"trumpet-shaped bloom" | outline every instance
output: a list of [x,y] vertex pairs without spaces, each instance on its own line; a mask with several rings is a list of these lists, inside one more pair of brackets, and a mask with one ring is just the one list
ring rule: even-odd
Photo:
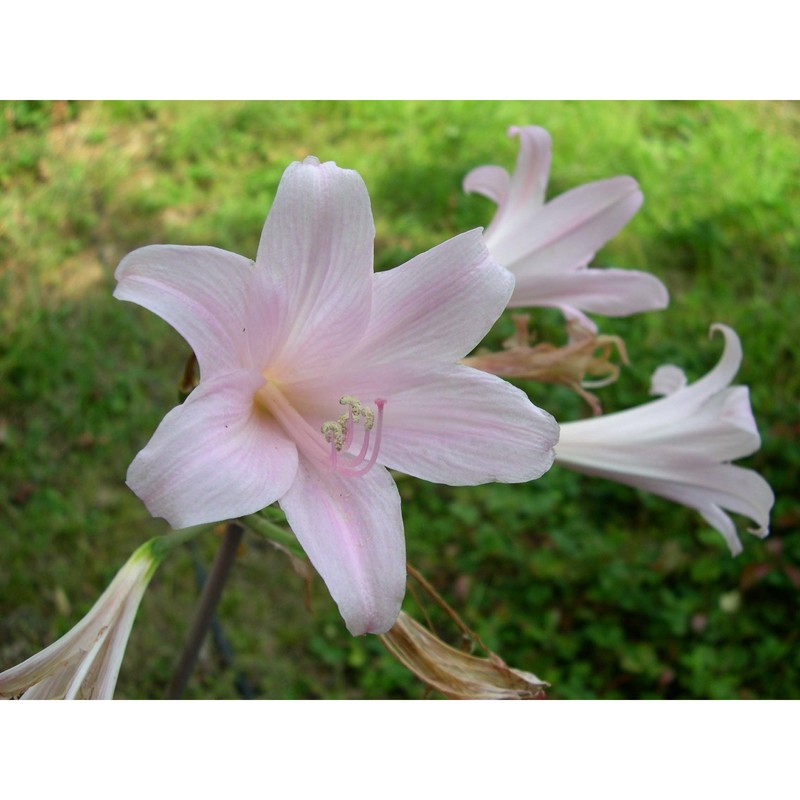
[[201,382],[184,403],[167,414],[150,441],[131,464],[126,481],[152,512],[177,528],[249,514],[278,500],[297,538],[329,588],[352,634],[388,631],[398,615],[405,585],[405,549],[399,495],[387,467],[447,485],[526,481],[541,475],[551,464],[558,434],[556,422],[503,380],[456,363],[479,342],[503,310],[513,288],[513,277],[490,257],[479,230],[463,234],[389,272],[373,274],[373,222],[367,189],[358,174],[311,157],[287,167],[263,230],[256,261],[211,247],[147,246],[128,255],[118,267],[115,297],[139,303],[168,321],[191,344],[200,366]]
[[587,184],[569,191],[545,203],[545,194],[551,162],[551,138],[547,130],[534,126],[509,128],[509,135],[520,137],[520,148],[513,176],[500,166],[481,166],[468,173],[463,182],[464,191],[482,194],[499,205],[495,216],[485,233],[486,243],[493,257],[514,273],[517,281],[509,306],[555,306],[613,316],[625,316],[639,312],[665,308],[668,303],[668,292],[659,280],[648,273],[619,269],[594,269],[587,266],[601,246],[619,232],[640,207],[643,197],[636,180],[629,177],[617,177]]
[[148,543],[135,552],[85,617],[71,630],[49,647],[18,665],[0,673],[0,698],[18,697],[22,699],[112,699],[126,646],[141,599],[158,563]]
[[722,332],[726,347],[717,366],[702,379],[687,385],[682,372],[675,367],[660,368],[654,375],[653,388],[659,394],[669,392],[665,397],[635,408],[590,419],[562,424],[560,440],[556,449],[556,463],[584,473],[603,477],[633,486],[696,509],[708,523],[722,534],[734,556],[742,549],[734,524],[724,509],[747,516],[758,526],[750,531],[761,537],[768,535],[769,514],[775,498],[767,482],[755,472],[728,463],[757,451],[760,445],[760,437],[752,414],[747,386],[729,386],[741,363],[742,351],[738,336],[731,328],[717,323],[710,330]]

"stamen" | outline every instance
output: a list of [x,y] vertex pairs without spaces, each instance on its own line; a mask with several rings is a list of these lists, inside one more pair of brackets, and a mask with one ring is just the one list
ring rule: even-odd
[[349,466],[352,467],[360,464],[365,460],[370,438],[370,430],[365,428],[365,434],[363,439],[362,446],[358,454],[354,459]]
[[340,423],[331,421],[324,423],[321,427],[321,431],[325,437],[326,441],[335,445],[336,450],[341,450],[345,439],[344,432]]
[[[340,398],[340,404],[348,406],[348,414],[343,414],[335,421],[330,421],[323,424],[321,430],[330,446],[329,462],[333,470],[349,476],[361,476],[370,470],[376,463],[381,440],[383,412],[386,400],[381,398],[375,400],[377,411],[377,428],[375,413],[371,408],[363,405],[354,397],[346,395]],[[354,437],[354,428],[359,421],[363,421],[364,435],[358,455],[352,456],[347,453]],[[374,443],[369,459],[366,458],[370,448],[371,431],[375,429]],[[346,454],[344,458],[339,458],[339,453]]]
[[340,420],[343,424],[346,435],[344,446],[344,449],[347,450],[352,442],[354,425],[357,419],[352,405],[348,405],[348,414],[340,416]]
[[337,451],[341,450],[345,441],[345,436],[342,424],[337,421],[330,421],[325,423],[321,427],[321,431],[325,437],[326,441],[330,443],[330,465],[335,471],[337,463]]
[[339,403],[342,405],[348,405],[351,416],[352,415],[357,422],[362,411],[362,407],[359,401],[355,398],[351,396],[345,395],[340,398]]
[[330,465],[333,471],[337,471],[337,448],[334,440],[330,441]]
[[[380,446],[382,434],[383,412],[386,400],[378,397],[374,402],[378,410],[377,419],[377,424],[374,443],[371,455],[365,466],[361,467],[359,465],[364,462],[369,441],[370,430],[372,427],[372,421],[370,421],[370,426],[366,429],[364,442],[361,451],[356,459],[353,463],[346,466],[339,466],[337,471],[350,476],[360,476],[366,474],[376,463]],[[370,409],[370,416],[373,416]],[[367,423],[365,419],[365,429]]]

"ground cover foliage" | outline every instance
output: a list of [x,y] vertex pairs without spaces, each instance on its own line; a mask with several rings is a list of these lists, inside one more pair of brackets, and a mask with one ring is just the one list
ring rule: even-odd
[[[618,320],[598,318],[602,332],[624,337],[632,362],[615,385],[598,391],[606,411],[646,402],[650,373],[662,362],[676,363],[694,380],[717,362],[722,342],[706,338],[712,321],[735,327],[746,352],[738,382],[748,384],[764,446],[741,464],[761,471],[776,493],[771,536],[762,542],[744,533],[745,554],[733,560],[720,536],[695,513],[631,489],[557,468],[530,485],[449,488],[400,477],[409,561],[419,568],[486,643],[509,663],[550,681],[555,698],[768,698],[800,696],[800,652],[796,623],[800,590],[798,353],[800,276],[800,106],[787,103],[549,103],[514,102],[78,103],[10,102],[0,106],[0,533],[0,669],[16,664],[68,630],[84,614],[137,545],[166,529],[123,484],[126,468],[175,399],[188,348],[170,327],[144,310],[112,299],[114,267],[126,252],[149,243],[209,244],[251,256],[285,165],[310,153],[360,172],[370,191],[377,228],[376,267],[389,268],[457,233],[490,222],[493,205],[460,191],[467,170],[485,162],[513,166],[517,144],[504,136],[508,125],[542,124],[554,135],[550,196],[591,180],[627,173],[640,180],[645,206],[594,263],[649,270],[672,292],[669,310]],[[268,542],[248,535],[218,614],[234,660],[231,666],[209,642],[187,694],[191,697],[423,697],[423,687],[386,653],[375,637],[351,638],[319,579],[312,585],[309,610],[304,581]],[[163,564],[143,601],[118,683],[118,698],[162,696],[196,599],[198,574],[211,563],[218,539],[210,533]],[[566,421],[585,414],[581,401],[563,389],[527,384],[533,400]],[[560,341],[559,315],[535,311],[530,321],[542,340]],[[508,313],[490,336],[495,346],[513,330]],[[412,595],[403,608],[422,618]]]

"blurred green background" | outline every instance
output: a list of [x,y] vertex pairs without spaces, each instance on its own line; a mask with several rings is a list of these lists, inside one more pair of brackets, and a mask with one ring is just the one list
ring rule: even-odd
[[[114,267],[125,253],[147,243],[209,244],[254,257],[264,219],[286,164],[310,154],[359,171],[370,190],[377,229],[376,268],[389,268],[465,229],[488,224],[495,206],[460,189],[467,170],[484,163],[513,166],[518,145],[504,134],[509,125],[542,124],[554,137],[549,197],[588,181],[629,173],[640,181],[645,207],[593,263],[651,270],[672,292],[669,310],[620,320],[598,318],[602,332],[624,337],[632,360],[615,385],[598,391],[606,411],[646,402],[650,374],[661,362],[680,364],[694,380],[717,362],[722,340],[706,337],[712,321],[736,328],[746,353],[738,382],[748,384],[764,447],[741,465],[761,471],[777,493],[770,538],[759,542],[740,525],[746,552],[733,560],[720,536],[691,511],[627,488],[558,469],[529,485],[451,488],[400,478],[409,557],[486,643],[510,664],[548,680],[555,698],[792,698],[800,696],[800,651],[797,624],[800,591],[798,350],[800,285],[800,105],[788,103],[566,102],[13,102],[0,104],[0,671],[27,657],[76,624],[137,545],[165,529],[123,484],[127,466],[172,405],[189,348],[170,327],[145,310],[112,299]],[[244,677],[254,696],[268,698],[422,698],[425,689],[385,652],[376,637],[351,638],[319,579],[306,608],[303,581],[266,541],[247,536],[219,614],[235,658],[230,668],[210,644],[204,649],[187,697],[239,698]],[[163,564],[142,604],[118,684],[117,697],[162,696],[196,599],[196,568],[210,565],[218,540],[210,533]],[[532,399],[564,421],[586,413],[578,398],[558,387],[531,386]],[[561,343],[558,314],[536,311],[530,322],[542,339]],[[491,336],[495,346],[512,328],[505,316]]]

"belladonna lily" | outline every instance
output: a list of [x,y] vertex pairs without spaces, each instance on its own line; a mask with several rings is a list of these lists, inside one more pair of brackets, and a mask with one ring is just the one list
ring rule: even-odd
[[126,646],[141,599],[160,559],[152,541],[138,549],[117,574],[110,585],[83,619],[71,630],[49,647],[20,664],[0,673],[0,698],[18,697],[25,699],[112,699]]
[[757,451],[760,439],[752,414],[747,386],[729,386],[741,363],[742,351],[738,337],[731,328],[717,323],[710,330],[722,332],[726,347],[717,366],[702,379],[688,386],[681,370],[672,366],[660,368],[654,376],[653,393],[670,392],[666,396],[633,409],[561,425],[561,437],[556,449],[556,462],[575,470],[628,484],[696,509],[708,523],[722,534],[734,556],[742,549],[734,524],[724,509],[747,516],[757,524],[750,532],[762,537],[768,534],[769,514],[775,498],[767,482],[755,472],[728,463]]
[[617,177],[580,186],[544,203],[551,158],[551,138],[546,130],[535,126],[509,128],[508,135],[520,137],[520,147],[515,170],[511,176],[500,166],[481,166],[468,173],[463,182],[464,191],[482,194],[499,205],[495,216],[484,235],[490,252],[495,259],[514,273],[517,282],[509,304],[514,307],[555,306],[612,316],[624,316],[639,312],[665,308],[668,303],[668,292],[659,280],[648,273],[619,269],[595,269],[587,267],[599,248],[620,231],[640,207],[643,197],[636,180],[629,177]]
[[479,342],[505,307],[513,288],[513,277],[490,257],[479,230],[463,234],[389,272],[373,274],[373,221],[366,187],[358,174],[311,157],[287,167],[262,233],[256,261],[211,247],[149,246],[129,254],[118,267],[115,297],[139,303],[168,321],[192,346],[200,367],[200,383],[184,403],[167,414],[150,441],[129,467],[127,482],[152,512],[177,528],[251,514],[278,500],[292,529],[329,588],[352,634],[388,631],[398,615],[405,585],[405,550],[399,495],[387,467],[425,479],[452,485],[529,481],[549,469],[558,435],[556,422],[503,380],[456,363]]

